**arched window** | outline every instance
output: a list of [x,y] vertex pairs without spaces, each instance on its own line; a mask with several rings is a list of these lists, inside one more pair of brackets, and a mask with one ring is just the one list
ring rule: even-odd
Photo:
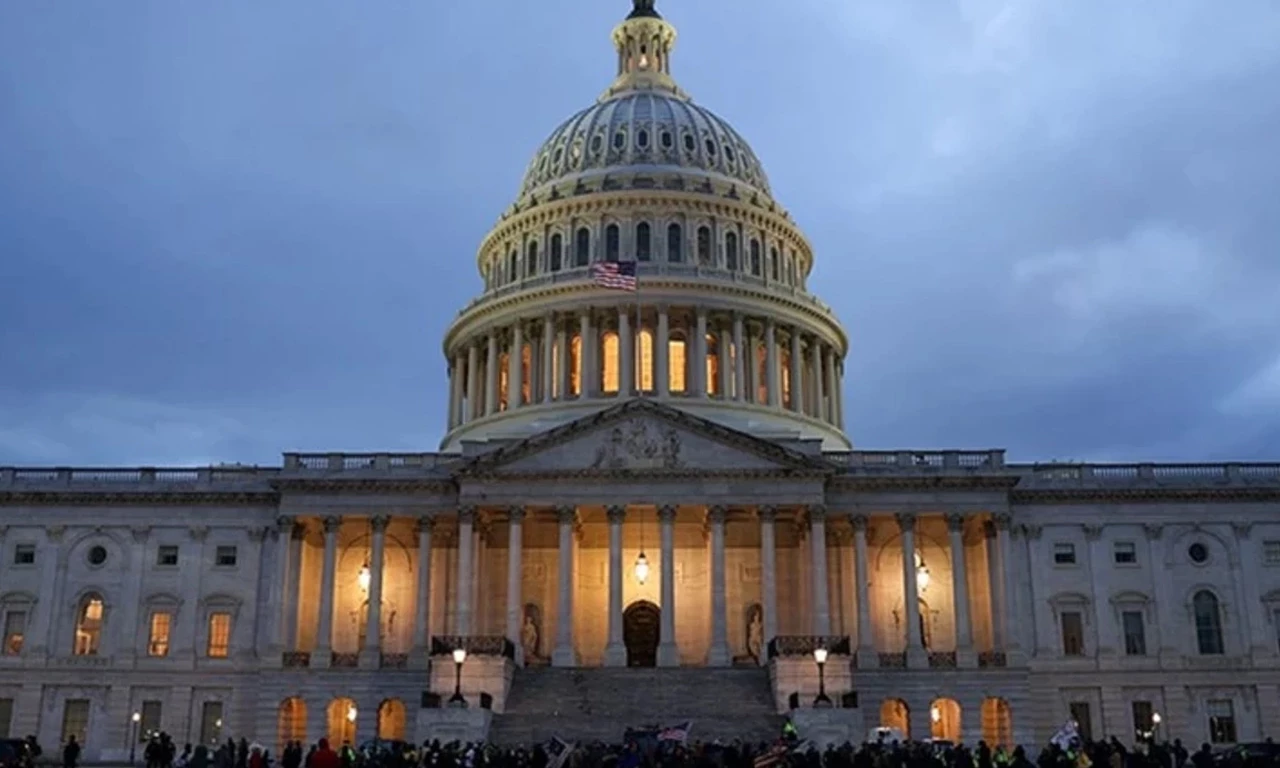
[[600,352],[600,372],[601,390],[605,393],[617,393],[620,387],[619,354],[619,338],[617,333],[613,331],[606,331],[601,335]]
[[791,408],[791,368],[790,361],[791,355],[788,349],[782,348],[779,352],[779,360],[781,391],[781,396],[780,401],[783,407]]
[[568,379],[568,390],[570,395],[579,396],[582,392],[582,381],[581,377],[582,365],[582,340],[580,335],[574,335],[569,344]]
[[605,236],[605,261],[610,262],[618,262],[620,253],[620,236],[619,227],[615,224],[611,224],[607,226]]
[[512,250],[509,255],[508,259],[507,282],[515,282],[518,278],[518,251]]
[[646,262],[650,261],[651,257],[651,234],[650,225],[646,222],[642,222],[636,225],[635,236],[635,241],[636,257],[637,261]]
[[705,339],[705,345],[706,353],[704,362],[706,387],[707,394],[711,396],[717,396],[721,394],[719,378],[719,347],[718,340],[714,334],[708,333]]
[[105,608],[102,596],[94,592],[83,596],[77,609],[73,654],[79,656],[96,656],[99,652],[105,612]]
[[732,341],[728,341],[729,357],[729,369],[726,373],[726,378],[729,384],[727,388],[726,396],[730,398],[738,398],[741,385],[737,380],[737,356],[738,352],[736,344]]
[[560,270],[562,265],[562,254],[563,246],[562,237],[559,233],[552,236],[549,257],[550,263],[549,267],[551,271],[555,272]]
[[755,355],[756,379],[756,403],[763,405],[769,403],[768,392],[768,370],[767,349],[764,343],[756,344]]
[[503,411],[507,409],[509,399],[508,395],[509,391],[509,383],[508,379],[509,365],[509,355],[506,351],[499,354],[497,374],[498,380],[498,410]]
[[759,240],[752,238],[750,242],[750,269],[752,274],[758,277],[762,275],[761,266],[761,246]]
[[673,335],[668,341],[668,355],[669,369],[668,374],[669,384],[668,388],[670,392],[682,394],[687,392],[687,347],[684,339]]
[[779,255],[776,247],[770,249],[770,269],[771,279],[774,281],[778,281],[780,277]]
[[711,243],[711,232],[709,227],[705,226],[698,227],[696,237],[698,262],[703,265],[710,264],[712,260]]
[[525,266],[527,276],[532,276],[537,273],[538,263],[538,245],[536,241],[530,241],[527,246]]
[[726,262],[726,268],[735,271],[738,269],[738,241],[736,233],[730,232],[726,234],[725,244]]
[[644,392],[652,392],[654,388],[654,365],[653,344],[654,340],[653,333],[647,329],[642,329],[637,336],[636,353],[636,367],[639,389]]
[[1209,590],[1201,590],[1194,595],[1192,603],[1196,632],[1198,651],[1201,655],[1222,655],[1224,651],[1220,606],[1217,597]]
[[575,266],[580,267],[588,266],[590,261],[590,233],[587,228],[583,227],[577,230],[575,248]]
[[521,365],[521,398],[519,402],[528,404],[533,402],[532,391],[533,366],[532,355],[532,345],[527,343],[522,346]]
[[669,225],[667,232],[667,261],[673,263],[678,263],[683,260],[682,251],[682,230],[680,225],[674,223]]

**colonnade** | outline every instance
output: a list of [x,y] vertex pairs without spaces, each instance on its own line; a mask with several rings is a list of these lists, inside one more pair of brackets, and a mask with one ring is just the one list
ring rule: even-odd
[[[916,514],[900,513],[894,516],[901,536],[905,618],[904,653],[877,653],[870,606],[867,533],[871,518],[861,514],[847,515],[853,534],[859,666],[939,666],[929,655],[921,631],[916,563]],[[709,544],[712,617],[707,665],[724,667],[733,661],[728,640],[725,561],[727,506],[703,506]],[[986,522],[994,651],[1016,648],[1016,636],[1009,628],[1008,596],[1013,592],[1008,516],[996,515]],[[796,511],[807,526],[811,583],[809,631],[815,636],[831,636],[827,534],[828,512],[823,505],[798,505],[781,508]],[[627,664],[623,638],[623,529],[628,513],[626,506],[605,506],[608,529],[608,633],[603,663],[613,667]],[[946,518],[953,575],[956,656],[945,665],[967,667],[976,664],[963,533],[966,516],[950,513]],[[478,510],[465,506],[456,515],[458,528],[452,635],[472,636],[476,570],[473,533]],[[776,527],[780,507],[762,506],[751,509],[760,528],[761,605],[764,642],[778,635]],[[523,616],[523,559],[525,508],[513,507],[504,510],[509,533],[504,634],[519,648]],[[340,517],[323,519],[324,545],[316,653],[323,659],[332,655],[335,579]],[[419,557],[413,631],[413,654],[425,653],[430,643],[431,550],[434,517],[421,517],[417,526]],[[562,617],[573,617],[575,529],[579,521],[576,506],[555,507],[559,549],[557,575],[558,605]],[[279,648],[292,649],[296,640],[298,546],[289,557],[279,557],[282,613],[272,617],[271,637]],[[676,616],[674,529],[678,507],[659,505],[661,609],[666,616]],[[379,627],[387,516],[370,517],[371,544],[367,627]],[[578,665],[572,620],[557,620],[552,657],[554,666]],[[657,664],[676,667],[681,661],[673,620],[661,621]],[[360,655],[374,657],[382,653],[380,632],[366,632]],[[298,531],[294,518],[281,518],[281,531]]]
[[[519,319],[490,328],[453,352],[450,367],[449,428],[519,407],[637,392],[652,393],[659,397],[713,398],[788,410],[837,426],[843,425],[843,364],[840,349],[820,334],[798,325],[781,325],[772,317],[748,317],[739,312],[716,312],[705,308],[641,307],[626,303],[615,308],[583,308],[573,312],[549,312],[538,318]],[[746,349],[756,350],[754,356],[737,354]]]

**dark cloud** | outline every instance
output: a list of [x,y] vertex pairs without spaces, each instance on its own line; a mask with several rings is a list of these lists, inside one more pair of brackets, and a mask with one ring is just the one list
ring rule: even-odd
[[[613,72],[608,33],[626,4],[548,0],[535,4],[360,4],[327,0],[303,5],[3,5],[0,19],[0,463],[276,462],[280,450],[430,450],[440,436],[447,385],[438,342],[454,314],[478,289],[473,249],[510,200],[533,149],[559,121],[597,96]],[[892,3],[771,2],[669,3],[665,11],[681,30],[675,73],[696,98],[733,122],[766,164],[776,192],[815,243],[822,296],[851,328],[847,415],[854,440],[864,446],[1008,447],[1017,459],[1267,460],[1280,454],[1280,260],[1276,260],[1280,156],[1272,139],[1280,108],[1280,12],[1268,0],[1239,0],[1228,13],[1194,0],[1050,3],[1031,0],[908,0]]]

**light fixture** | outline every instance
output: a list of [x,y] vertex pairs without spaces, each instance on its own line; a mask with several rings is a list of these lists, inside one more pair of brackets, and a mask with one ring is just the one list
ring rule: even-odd
[[452,657],[455,663],[455,690],[449,701],[451,705],[459,707],[466,707],[466,701],[461,692],[461,680],[462,668],[467,656],[467,652],[464,648],[458,647],[452,653]]
[[935,705],[931,707],[930,715],[932,722],[936,723],[940,722],[941,718],[941,713],[939,707]]
[[813,654],[818,669],[819,683],[819,690],[814,702],[814,708],[825,708],[833,706],[831,700],[827,695],[825,689],[825,676],[824,669],[829,653],[825,647],[820,646],[814,649]]
[[1158,727],[1162,721],[1162,716],[1157,712],[1152,714],[1152,718],[1151,718],[1153,725]]
[[361,590],[365,592],[368,592],[371,582],[371,572],[369,564],[366,562],[361,568],[357,577],[358,584]]
[[820,647],[815,649],[813,653],[816,663],[820,665],[825,664],[828,659],[829,651],[825,648]]
[[139,723],[141,719],[141,714],[137,710],[131,714],[131,719],[134,724]]
[[347,708],[346,716],[347,720],[352,723],[356,722],[358,716],[358,712],[357,708],[353,704]]
[[926,590],[930,581],[930,574],[929,570],[925,564],[922,556],[919,552],[915,552],[916,578],[918,590],[922,592]]
[[461,647],[452,651],[452,658],[456,664],[461,664],[465,662],[467,655],[467,651]]
[[650,574],[650,565],[644,552],[644,532],[643,521],[639,521],[640,531],[640,550],[637,558],[634,564],[634,575],[638,584],[643,585],[645,584]]

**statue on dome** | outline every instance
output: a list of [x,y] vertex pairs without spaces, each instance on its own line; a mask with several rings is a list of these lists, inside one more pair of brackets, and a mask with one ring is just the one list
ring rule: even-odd
[[659,17],[655,9],[655,0],[633,0],[633,9],[628,18],[647,17]]

